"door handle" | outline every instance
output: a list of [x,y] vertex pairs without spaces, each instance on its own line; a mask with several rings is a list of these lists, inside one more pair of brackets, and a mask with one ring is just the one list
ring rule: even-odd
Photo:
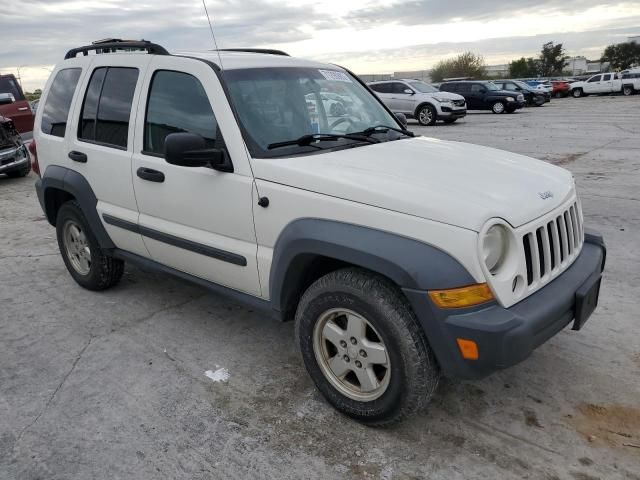
[[29,109],[29,107],[20,107],[16,110],[21,111],[25,111]]
[[164,182],[165,178],[164,173],[153,169],[141,167],[137,171],[137,176],[145,180],[160,183]]
[[71,151],[68,153],[68,157],[72,160],[81,163],[87,163],[87,155],[81,152],[77,151]]

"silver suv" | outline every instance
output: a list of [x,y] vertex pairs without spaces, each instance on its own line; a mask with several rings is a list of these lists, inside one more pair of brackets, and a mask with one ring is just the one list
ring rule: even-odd
[[396,113],[403,113],[408,117],[417,119],[420,124],[424,126],[434,125],[437,120],[442,120],[446,123],[453,123],[460,118],[466,116],[467,108],[465,100],[461,95],[440,91],[427,83],[417,80],[404,79],[400,80],[371,82],[368,85],[385,104],[391,110]]

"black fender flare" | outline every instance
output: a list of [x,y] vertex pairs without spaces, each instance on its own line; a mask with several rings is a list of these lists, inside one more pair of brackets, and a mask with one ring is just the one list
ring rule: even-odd
[[477,283],[473,277],[458,261],[442,250],[432,245],[397,234],[362,226],[335,221],[313,218],[306,218],[293,221],[284,228],[274,246],[269,284],[270,300],[274,309],[279,312],[286,312],[288,295],[296,289],[304,277],[305,257],[314,256],[325,257],[371,270],[387,277],[400,287],[416,290],[448,289]]
[[40,179],[35,183],[39,201],[49,223],[55,226],[55,206],[47,192],[52,188],[66,192],[75,198],[89,224],[92,232],[103,249],[115,249],[114,245],[99,217],[96,206],[98,201],[87,179],[79,173],[68,168],[55,165],[49,165]]

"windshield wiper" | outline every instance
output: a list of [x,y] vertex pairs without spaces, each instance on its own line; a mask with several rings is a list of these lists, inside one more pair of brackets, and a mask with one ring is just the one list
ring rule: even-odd
[[379,143],[379,140],[371,138],[367,135],[351,134],[329,134],[321,133],[319,134],[310,134],[304,135],[296,139],[292,140],[272,143],[267,146],[269,150],[283,147],[296,145],[299,146],[310,146],[313,142],[320,141],[334,141],[342,138],[371,143]]
[[385,133],[391,130],[400,133],[409,137],[415,137],[414,133],[406,129],[402,129],[385,125],[379,125],[371,127],[366,129],[361,132],[355,132],[355,134],[359,134],[369,136],[375,133]]

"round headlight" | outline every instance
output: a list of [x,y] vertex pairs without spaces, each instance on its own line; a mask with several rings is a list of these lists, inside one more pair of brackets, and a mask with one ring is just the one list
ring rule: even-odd
[[494,225],[488,229],[484,237],[482,245],[484,258],[483,259],[487,268],[491,273],[495,273],[501,264],[507,252],[508,239],[505,227],[501,225]]

